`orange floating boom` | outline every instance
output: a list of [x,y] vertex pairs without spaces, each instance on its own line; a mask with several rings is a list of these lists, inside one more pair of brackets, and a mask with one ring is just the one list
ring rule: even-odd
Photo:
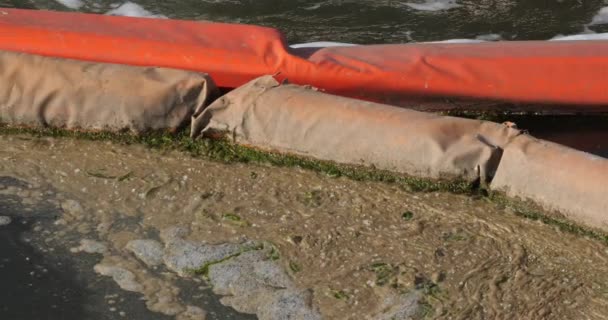
[[289,49],[283,35],[275,29],[248,25],[113,16],[17,9],[0,9],[0,50],[18,51],[50,56],[120,64],[154,66],[208,72],[220,87],[235,88],[261,75],[278,74],[279,79],[287,78],[291,83],[311,85],[332,93],[384,102],[397,102],[415,97],[454,97],[529,103],[545,103],[586,106],[608,106],[608,41],[554,41],[494,42],[488,43],[375,45],[323,48],[309,55],[299,54],[299,50]]

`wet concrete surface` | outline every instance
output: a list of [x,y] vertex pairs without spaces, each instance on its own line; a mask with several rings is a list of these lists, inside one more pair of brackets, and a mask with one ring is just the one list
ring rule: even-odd
[[36,252],[30,245],[22,241],[22,234],[29,229],[30,225],[27,220],[18,220],[0,229],[0,282],[3,288],[0,292],[0,313],[7,319],[82,319],[85,312],[83,298],[87,290],[79,285],[70,275],[74,273],[73,268],[58,261],[49,261]]
[[[31,210],[22,205],[20,198],[12,195],[0,194],[0,212],[2,216],[10,217],[11,223],[0,227],[0,319],[39,320],[62,320],[85,319],[89,320],[130,319],[162,320],[175,318],[148,310],[140,294],[121,290],[110,277],[101,277],[95,273],[93,267],[99,261],[97,255],[72,255],[67,244],[60,246],[48,243],[37,230],[43,229],[62,232],[53,225],[61,210],[49,202],[39,203]],[[200,284],[185,280],[180,280],[180,298],[194,305],[199,305],[207,311],[207,319],[245,320],[257,318],[252,315],[244,315],[220,304],[218,298],[209,289],[201,293]],[[8,177],[0,177],[0,189],[21,184],[21,181]],[[74,235],[74,242],[78,242],[78,235]]]
[[[49,256],[43,255],[23,240],[32,224],[26,220],[18,220],[0,231],[0,250],[1,254],[0,273],[0,282],[4,289],[0,291],[0,313],[3,319],[114,319],[172,319],[169,317],[148,311],[137,295],[120,291],[110,279],[96,277],[91,270],[94,264],[93,259],[82,259],[77,262],[66,258],[67,253],[56,250]],[[111,295],[117,297],[115,304],[108,305],[108,299]]]
[[[485,199],[444,193],[416,193],[394,185],[337,178],[306,170],[250,164],[229,164],[197,158],[178,152],[161,152],[140,146],[59,138],[2,135],[0,175],[19,177],[28,184],[11,188],[0,180],[0,194],[3,205],[19,208],[5,214],[16,217],[39,217],[21,237],[27,239],[33,233],[31,245],[45,256],[50,249],[83,247],[84,252],[52,255],[74,259],[70,267],[90,258],[96,258],[95,270],[112,278],[118,271],[125,277],[113,280],[124,288],[138,286],[148,308],[182,314],[183,307],[197,306],[211,314],[213,299],[189,300],[210,285],[186,274],[193,269],[204,275],[225,304],[243,312],[256,313],[261,320],[289,319],[285,316],[269,317],[269,311],[284,312],[286,304],[299,309],[317,307],[324,319],[393,319],[394,315],[413,309],[409,299],[399,299],[412,292],[420,294],[415,310],[423,317],[433,312],[437,318],[468,319],[514,318],[537,319],[602,319],[608,309],[607,252],[604,242],[584,237],[517,215],[514,209]],[[162,259],[166,267],[145,267],[138,254],[125,249],[135,240],[153,240],[164,246]],[[292,286],[310,291],[309,299],[284,299]],[[46,197],[50,197],[48,208],[61,207],[61,216],[56,218],[52,210],[39,210]],[[292,282],[278,281],[277,270],[286,272]],[[98,304],[102,311],[112,306],[102,299]],[[242,246],[247,240],[263,245]],[[102,257],[97,253],[102,245],[107,248]],[[128,318],[138,319],[122,307]],[[185,284],[176,284],[175,279],[185,280]],[[223,312],[214,318],[226,319]]]

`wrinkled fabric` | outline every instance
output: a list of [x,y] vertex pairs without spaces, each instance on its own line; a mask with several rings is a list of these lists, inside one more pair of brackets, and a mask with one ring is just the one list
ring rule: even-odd
[[184,20],[140,18],[39,10],[5,9],[0,12],[0,49],[91,61],[147,66],[156,66],[206,72],[211,75],[219,87],[233,89],[263,75],[276,74],[279,80],[287,79],[293,83],[318,87],[335,94],[394,105],[408,106],[413,97],[454,98],[519,103],[528,111],[556,112],[565,107],[581,112],[605,112],[608,102],[608,92],[604,84],[608,78],[608,41],[505,41],[478,43],[419,43],[321,47],[314,50],[288,48],[283,34],[276,29],[244,24],[206,23]]
[[608,231],[608,159],[603,158],[553,143],[541,140],[522,134],[506,146],[497,172],[491,184],[491,189],[504,191],[508,196],[532,200],[542,206],[547,210],[560,212],[570,219],[593,228],[598,228]]
[[494,174],[502,153],[501,147],[507,144],[519,131],[500,124],[438,115],[325,94],[310,88],[291,85],[281,85],[269,75],[252,81],[220,98],[193,119],[191,132],[193,137],[222,134],[237,143],[267,150],[293,154],[345,164],[369,166],[425,178],[444,179],[489,180]]
[[127,130],[137,133],[146,131],[163,129],[171,131],[188,124],[191,116],[205,107],[218,94],[214,82],[206,74],[164,68],[138,67],[99,63],[93,63],[0,51],[0,122],[11,125],[26,126],[47,126],[72,129],[122,131]]

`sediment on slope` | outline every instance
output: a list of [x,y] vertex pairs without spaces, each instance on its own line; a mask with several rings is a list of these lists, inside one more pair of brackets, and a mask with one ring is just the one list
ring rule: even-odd
[[[605,268],[607,259],[606,242],[562,231],[555,227],[520,217],[520,207],[491,195],[487,197],[460,195],[444,192],[413,192],[395,184],[345,178],[293,167],[270,166],[258,163],[221,162],[170,149],[174,142],[168,138],[164,148],[152,149],[139,145],[17,134],[1,134],[0,138],[1,174],[24,181],[19,188],[0,188],[3,194],[15,195],[35,204],[39,196],[52,197],[62,212],[53,224],[59,231],[39,230],[55,244],[63,242],[67,231],[81,234],[68,246],[75,248],[74,253],[103,252],[97,270],[111,278],[115,276],[125,288],[138,290],[150,308],[172,314],[187,314],[189,303],[178,298],[175,271],[190,281],[202,281],[196,274],[189,275],[187,270],[200,265],[225,304],[246,312],[269,315],[281,310],[275,302],[295,302],[291,306],[317,307],[323,319],[379,319],[383,314],[404,315],[417,308],[416,317],[469,319],[478,317],[537,318],[556,316],[598,319],[607,311]],[[246,303],[252,292],[258,292],[263,308]],[[156,249],[144,254],[141,241],[156,241]],[[263,247],[247,246],[248,242],[269,244]],[[96,239],[100,244],[80,239]]]

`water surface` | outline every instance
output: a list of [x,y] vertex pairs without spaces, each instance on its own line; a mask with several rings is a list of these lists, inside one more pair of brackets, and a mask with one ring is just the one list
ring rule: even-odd
[[[217,0],[138,0],[134,2],[121,2],[113,0],[2,0],[0,4],[5,6],[59,10],[75,10],[83,12],[144,16],[160,15],[178,19],[205,20],[263,25],[281,29],[287,36],[290,43],[317,41],[334,41],[364,44],[377,43],[403,43],[415,41],[436,41],[449,39],[470,38],[517,40],[545,40],[560,35],[576,34],[584,31],[605,4],[602,0],[419,0],[400,1],[392,0]],[[596,23],[589,30],[602,31],[602,21],[597,19]]]

